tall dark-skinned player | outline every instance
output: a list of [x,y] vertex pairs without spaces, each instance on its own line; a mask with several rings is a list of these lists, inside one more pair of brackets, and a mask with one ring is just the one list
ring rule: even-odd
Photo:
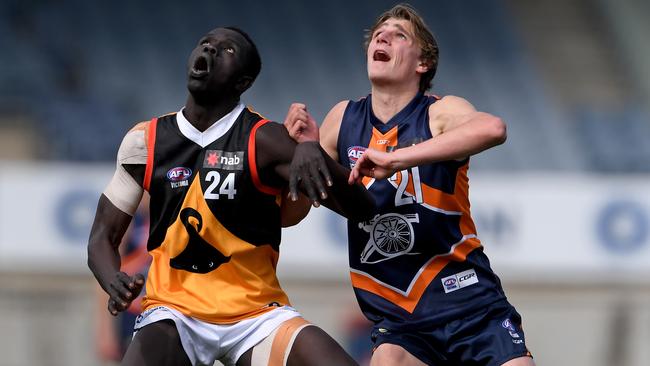
[[[114,315],[125,310],[142,290],[144,279],[140,274],[130,276],[120,271],[119,244],[145,189],[150,195],[150,232],[147,248],[153,259],[148,274],[142,314],[136,319],[134,338],[123,359],[123,365],[212,365],[216,359],[227,365],[351,365],[355,364],[335,340],[318,327],[309,323],[292,307],[276,276],[281,227],[296,224],[306,215],[304,200],[310,200],[315,207],[321,204],[351,219],[364,220],[374,216],[374,201],[362,185],[346,183],[349,171],[331,159],[316,142],[295,143],[281,124],[270,122],[240,102],[240,97],[253,83],[261,68],[260,56],[253,41],[240,29],[228,27],[214,29],[201,38],[189,57],[187,76],[188,97],[185,106],[178,111],[137,124],[125,136],[118,151],[116,172],[100,198],[88,245],[88,264],[100,285],[109,294],[108,311]],[[286,199],[288,183],[300,187],[301,195]]]

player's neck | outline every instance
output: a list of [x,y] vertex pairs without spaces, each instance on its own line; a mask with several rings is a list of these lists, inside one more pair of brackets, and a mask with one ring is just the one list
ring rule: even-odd
[[372,109],[375,116],[381,121],[385,123],[402,110],[418,93],[418,89],[410,87],[408,88],[401,88],[393,86],[385,87],[377,86],[373,85],[371,93],[372,93]]
[[239,99],[232,99],[217,103],[207,104],[203,104],[198,102],[190,95],[183,110],[183,113],[186,119],[198,130],[202,132],[209,128],[214,123],[233,110],[239,101]]

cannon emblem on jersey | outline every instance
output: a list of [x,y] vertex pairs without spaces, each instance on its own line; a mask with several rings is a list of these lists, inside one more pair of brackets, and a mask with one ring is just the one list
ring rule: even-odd
[[[410,252],[415,243],[412,223],[419,223],[419,218],[418,214],[411,214],[403,215],[395,213],[388,213],[381,215],[377,215],[373,220],[361,223],[359,223],[359,227],[370,234],[369,240],[361,254],[361,263],[368,263],[373,264],[406,254],[419,254]],[[381,255],[378,259],[371,260],[371,257],[375,252]]]

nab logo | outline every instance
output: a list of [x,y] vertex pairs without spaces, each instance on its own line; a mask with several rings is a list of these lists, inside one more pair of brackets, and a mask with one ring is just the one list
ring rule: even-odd
[[165,174],[169,182],[178,182],[183,180],[187,180],[192,174],[192,170],[188,168],[184,167],[176,167],[171,169]]
[[362,156],[366,149],[365,147],[359,146],[352,146],[347,149],[347,153],[350,163],[350,168],[354,167],[358,159]]
[[376,143],[379,145],[384,145],[389,143],[390,141],[386,139],[381,139],[376,141]]
[[233,151],[211,150],[207,150],[204,158],[203,167],[212,169],[235,170],[243,170],[244,155],[245,151]]
[[222,156],[220,162],[221,164],[226,165],[236,165],[240,164],[240,160],[239,156],[235,155],[233,156],[228,157],[226,156]]

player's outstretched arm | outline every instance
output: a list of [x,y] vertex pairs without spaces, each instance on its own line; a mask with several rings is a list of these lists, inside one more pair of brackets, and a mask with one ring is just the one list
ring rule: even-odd
[[483,112],[479,112],[468,102],[462,98],[452,96],[447,96],[429,107],[429,124],[433,137],[419,144],[399,149],[389,153],[368,149],[357,162],[351,173],[349,182],[357,181],[364,175],[380,179],[389,177],[397,171],[419,165],[443,161],[464,159],[505,142],[507,136],[505,123],[498,117]]
[[463,159],[467,157],[504,143],[507,138],[506,125],[501,118],[484,112],[479,112],[465,99],[454,96],[446,96],[429,107],[429,123],[433,138],[425,143],[420,152],[423,156],[415,156],[413,163],[442,161]]
[[306,195],[315,206],[322,204],[340,214],[353,220],[362,220],[372,217],[375,211],[375,201],[361,184],[348,185],[347,180],[349,170],[340,165],[329,157],[316,141],[306,142],[298,144],[290,137],[285,127],[276,123],[268,123],[258,130],[256,137],[257,151],[257,163],[260,168],[266,170],[267,175],[270,170],[282,180],[284,184],[288,184],[293,197],[297,197],[298,190]]

